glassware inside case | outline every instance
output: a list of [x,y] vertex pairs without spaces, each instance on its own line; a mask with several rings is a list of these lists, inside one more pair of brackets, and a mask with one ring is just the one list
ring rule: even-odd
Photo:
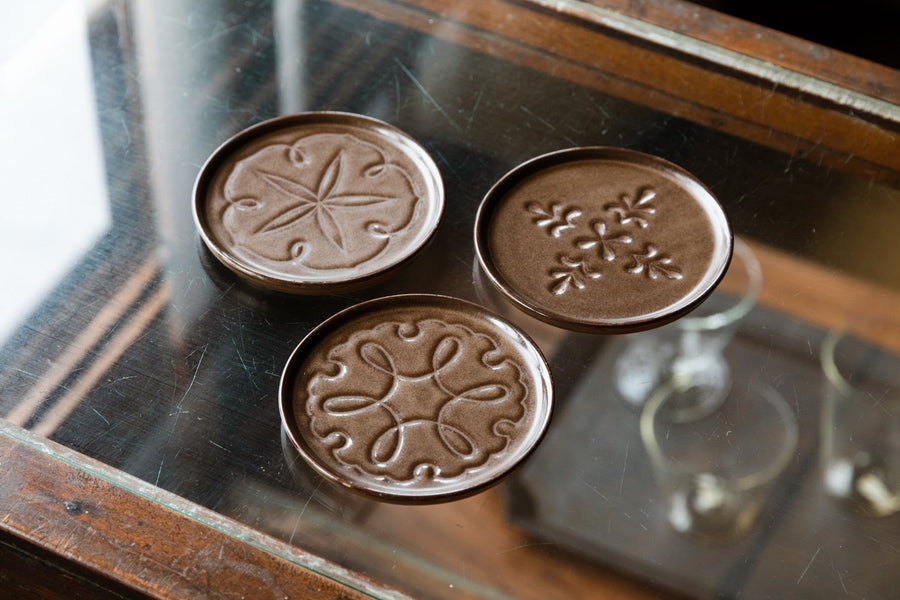
[[834,498],[844,501],[849,508],[871,516],[886,517],[900,511],[900,363],[897,356],[883,349],[863,343],[848,331],[833,331],[821,346],[821,359],[824,376],[823,389],[821,447],[824,487]]
[[762,284],[762,276],[760,266],[750,246],[738,239],[731,262],[723,280],[711,296],[689,314],[673,323],[651,331],[632,335],[616,362],[614,378],[615,389],[623,401],[639,410],[656,391],[665,386],[673,387],[663,409],[673,420],[692,420],[716,409],[726,397],[734,384],[730,367],[723,352],[739,328],[740,322],[753,308]]

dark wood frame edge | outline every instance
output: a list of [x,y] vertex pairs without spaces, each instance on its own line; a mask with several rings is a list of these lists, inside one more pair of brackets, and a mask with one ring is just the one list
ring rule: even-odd
[[706,7],[680,0],[585,0],[588,4],[610,10],[650,24],[686,35],[694,39],[730,49],[735,52],[880,99],[895,104],[900,104],[900,72],[884,65],[736,18]]
[[352,572],[151,485],[118,470],[0,419],[0,465],[7,466],[6,473],[0,481],[0,539],[23,550],[60,557],[59,565],[70,563],[74,572],[97,575],[91,581],[101,588],[131,590],[138,597],[161,598],[216,597],[225,594],[256,597],[262,592],[275,597],[312,597],[328,599],[401,598],[400,594]]

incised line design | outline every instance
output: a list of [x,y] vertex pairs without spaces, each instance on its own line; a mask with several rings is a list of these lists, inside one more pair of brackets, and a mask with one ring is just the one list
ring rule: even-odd
[[328,364],[316,369],[307,386],[306,410],[314,437],[343,469],[364,473],[377,479],[405,482],[428,482],[452,478],[477,468],[507,448],[517,424],[524,418],[528,387],[523,380],[523,369],[514,357],[503,352],[496,338],[465,326],[431,318],[408,322],[389,322],[355,334],[329,351]]
[[396,241],[398,235],[413,225],[423,193],[415,177],[403,166],[393,161],[386,150],[351,134],[319,133],[299,138],[291,144],[275,143],[261,148],[235,165],[225,184],[225,206],[221,219],[235,244],[251,255],[309,270],[353,268],[385,253]]

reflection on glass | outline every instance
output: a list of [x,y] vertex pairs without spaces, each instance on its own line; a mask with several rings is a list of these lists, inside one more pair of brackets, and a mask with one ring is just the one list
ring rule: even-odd
[[821,352],[822,367],[825,374],[821,453],[824,464],[824,482],[828,493],[847,502],[854,510],[873,516],[887,516],[900,510],[900,359],[886,351],[863,344],[850,336],[835,332],[826,339]]
[[749,532],[770,495],[778,478],[795,452],[798,439],[798,425],[795,416],[783,399],[773,388],[754,383],[738,382],[714,413],[693,421],[673,421],[668,418],[667,402],[677,401],[683,389],[675,384],[664,385],[647,402],[641,415],[641,436],[652,464],[669,523],[676,531],[714,540],[733,540]]
[[[25,315],[68,273],[109,226],[110,217],[105,188],[91,68],[82,3],[77,1],[46,0],[28,3],[16,9],[16,18],[0,19],[0,130],[4,139],[0,147],[0,178],[4,186],[0,204],[6,217],[0,220],[0,256],[6,257],[0,277],[17,292],[0,294],[0,344],[24,319]],[[40,118],[22,118],[37,114]],[[67,101],[59,102],[62,93]]]
[[472,278],[478,302],[498,313],[520,328],[531,337],[546,356],[550,356],[556,351],[564,337],[571,334],[562,329],[539,320],[529,315],[516,307],[502,295],[488,279],[476,258],[473,262],[472,271]]
[[615,365],[615,386],[620,396],[629,404],[639,409],[652,394],[671,380],[679,391],[677,397],[670,397],[664,409],[686,420],[696,418],[716,408],[726,396],[732,383],[730,369],[722,353],[733,337],[741,321],[752,309],[761,286],[761,269],[749,245],[736,238],[733,259],[725,277],[714,294],[688,316],[663,327],[631,336]]

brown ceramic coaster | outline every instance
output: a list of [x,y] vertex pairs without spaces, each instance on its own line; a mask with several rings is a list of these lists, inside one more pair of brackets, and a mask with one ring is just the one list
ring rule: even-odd
[[371,300],[340,312],[312,331],[297,347],[285,367],[280,386],[280,410],[284,428],[303,458],[325,477],[345,487],[389,501],[419,503],[442,501],[469,495],[499,481],[535,448],[547,428],[552,406],[552,386],[547,363],[533,342],[508,322],[480,306],[454,298],[432,295],[402,295]]
[[204,242],[216,258],[234,272],[264,286],[288,292],[315,293],[339,291],[369,283],[404,263],[428,242],[437,228],[444,205],[443,188],[438,169],[424,149],[404,133],[385,123],[359,115],[326,112],[293,115],[267,121],[239,133],[214,152],[200,172],[194,190],[194,217]]
[[654,327],[682,316],[704,300],[722,278],[730,260],[733,242],[731,230],[720,204],[703,184],[683,169],[656,157],[624,149],[589,147],[559,151],[530,160],[507,174],[490,190],[480,206],[476,221],[475,241],[479,262],[493,284],[520,309],[542,320],[567,329],[598,333],[623,333]]

